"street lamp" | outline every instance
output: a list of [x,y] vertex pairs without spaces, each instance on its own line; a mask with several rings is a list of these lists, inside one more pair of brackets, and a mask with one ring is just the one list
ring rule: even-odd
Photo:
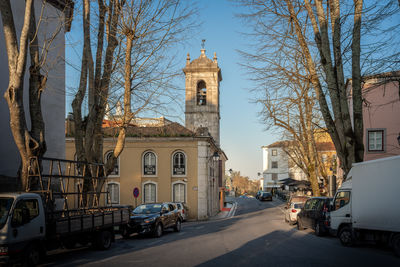
[[217,151],[216,152],[215,151],[212,157],[212,158],[214,161],[218,161],[220,158],[220,157]]

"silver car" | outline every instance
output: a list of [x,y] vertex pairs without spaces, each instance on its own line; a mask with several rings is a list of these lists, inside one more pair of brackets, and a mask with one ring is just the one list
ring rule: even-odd
[[290,206],[285,207],[285,221],[292,225],[297,223],[297,215],[301,210],[303,208],[304,202],[294,202],[289,205]]
[[180,202],[175,202],[177,203],[173,203],[177,206],[178,212],[179,212],[181,217],[183,221],[187,221],[186,220],[188,216],[188,210],[185,204]]

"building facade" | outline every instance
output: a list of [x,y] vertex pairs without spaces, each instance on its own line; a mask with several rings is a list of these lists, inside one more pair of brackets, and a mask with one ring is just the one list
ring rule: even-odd
[[[40,27],[37,35],[39,46],[42,47],[46,39],[50,38],[56,31],[61,30],[55,37],[52,43],[51,48],[48,52],[46,63],[44,64],[42,73],[47,72],[47,76],[46,89],[43,91],[41,100],[43,117],[45,125],[45,135],[47,150],[45,156],[50,157],[65,158],[65,125],[64,123],[65,115],[65,40],[64,33],[69,30],[70,21],[73,7],[71,1],[67,0],[49,0],[45,3],[42,1],[34,1],[35,10],[37,20],[41,15],[41,11],[44,19],[40,23]],[[1,96],[0,101],[0,123],[2,127],[0,134],[2,153],[0,153],[0,175],[4,176],[15,177],[20,165],[20,156],[11,132],[8,106],[5,99]],[[2,22],[0,20],[0,95],[3,96],[5,91],[8,87],[9,76],[8,63]],[[25,1],[21,0],[15,0],[11,2],[17,34],[19,36],[23,24],[25,11]],[[28,91],[30,58],[28,53],[27,60],[27,69],[24,82],[25,87],[24,94],[25,116],[27,121],[28,129],[30,127],[29,104],[29,96]]]
[[[166,202],[184,202],[188,208],[189,219],[202,220],[215,215],[219,212],[224,200],[224,191],[223,178],[227,157],[220,147],[219,140],[219,85],[221,74],[215,60],[211,61],[204,55],[206,50],[202,49],[200,57],[191,63],[189,59],[184,70],[186,77],[186,127],[161,117],[156,119],[135,119],[127,129],[124,149],[119,158],[113,172],[108,177],[107,189],[110,193],[109,201],[113,204],[127,204],[135,206],[143,203]],[[118,124],[108,121],[104,121],[103,125],[104,143],[103,148],[104,162],[111,155],[117,141]],[[66,151],[68,159],[75,159],[75,146],[72,132],[66,138]],[[120,111],[112,116],[108,115],[106,118],[118,119]],[[139,197],[135,199],[133,192],[135,188],[139,189]],[[73,121],[67,119],[67,124]],[[69,125],[67,129],[74,130]],[[213,79],[214,75],[217,75],[217,79]],[[196,96],[195,92],[200,92]]]
[[[393,156],[400,155],[400,98],[399,89],[400,71],[385,73],[363,77],[362,98],[363,96],[363,113],[364,135],[364,161]],[[349,100],[350,112],[352,116],[352,102],[350,96]],[[351,93],[351,79],[348,83],[349,90]]]

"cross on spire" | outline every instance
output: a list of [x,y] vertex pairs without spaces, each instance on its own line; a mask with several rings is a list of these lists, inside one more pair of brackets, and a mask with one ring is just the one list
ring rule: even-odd
[[202,49],[205,49],[205,43],[206,39],[202,39],[202,45],[201,43]]

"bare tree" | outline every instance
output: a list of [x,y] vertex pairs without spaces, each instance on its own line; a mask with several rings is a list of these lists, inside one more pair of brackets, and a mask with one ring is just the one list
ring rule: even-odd
[[[43,18],[43,14],[46,2],[42,2],[42,8],[40,18],[36,19],[35,15],[34,0],[29,0],[25,1],[25,12],[23,20],[23,25],[20,34],[18,34],[15,25],[13,12],[9,0],[0,1],[0,9],[2,20],[8,60],[9,76],[9,84],[4,96],[8,104],[10,115],[10,127],[21,158],[21,164],[18,176],[20,180],[18,183],[20,189],[24,191],[27,187],[28,177],[29,158],[33,156],[42,156],[46,151],[45,133],[44,122],[42,114],[41,99],[42,92],[45,90],[48,73],[42,68],[47,59],[47,55],[52,43],[56,36],[61,30],[63,26],[63,21],[60,17],[59,24],[51,37],[44,40],[43,46],[39,46],[38,35],[40,24]],[[23,98],[24,92],[24,78],[26,70],[28,52],[30,56],[29,79],[29,109],[31,128],[29,129],[27,124]]]
[[[363,137],[362,100],[361,94],[362,66],[366,73],[394,66],[394,58],[399,55],[399,51],[392,48],[395,38],[393,23],[385,27],[384,22],[392,17],[398,10],[397,4],[392,1],[380,1],[364,3],[360,0],[354,0],[352,4],[335,0],[324,1],[320,0],[251,1],[239,0],[241,4],[249,7],[251,12],[240,16],[253,25],[254,31],[252,35],[259,43],[256,54],[263,58],[279,56],[282,49],[299,49],[305,58],[305,69],[310,77],[310,83],[314,89],[327,130],[333,140],[342,168],[346,174],[350,170],[352,163],[362,161],[364,152]],[[349,103],[348,90],[345,80],[346,75],[352,78],[350,83],[353,103]],[[361,36],[372,36],[381,33],[379,40],[366,38],[362,41]],[[383,49],[387,49],[385,53],[379,52]],[[383,31],[390,28],[392,31]]]
[[[98,10],[97,27],[97,40],[96,55],[93,59],[90,32],[92,25],[90,17],[94,12],[90,0],[84,0],[83,15],[84,40],[79,88],[72,103],[75,126],[75,146],[78,160],[82,161],[103,163],[103,139],[102,126],[107,104],[113,104],[112,100],[123,100],[123,116],[118,118],[115,124],[119,126],[117,142],[112,155],[106,162],[106,174],[111,172],[116,160],[123,150],[125,142],[126,130],[134,117],[152,103],[169,85],[169,81],[177,72],[170,72],[172,61],[167,55],[170,46],[183,40],[182,35],[191,29],[190,19],[192,14],[192,9],[186,8],[179,0],[169,1],[165,0],[161,1],[142,0],[142,1],[99,0],[96,6]],[[85,117],[82,111],[86,95],[88,99],[88,113]],[[98,192],[103,184],[98,185]],[[84,185],[86,191],[91,189]],[[101,53],[105,50],[105,56]]]

